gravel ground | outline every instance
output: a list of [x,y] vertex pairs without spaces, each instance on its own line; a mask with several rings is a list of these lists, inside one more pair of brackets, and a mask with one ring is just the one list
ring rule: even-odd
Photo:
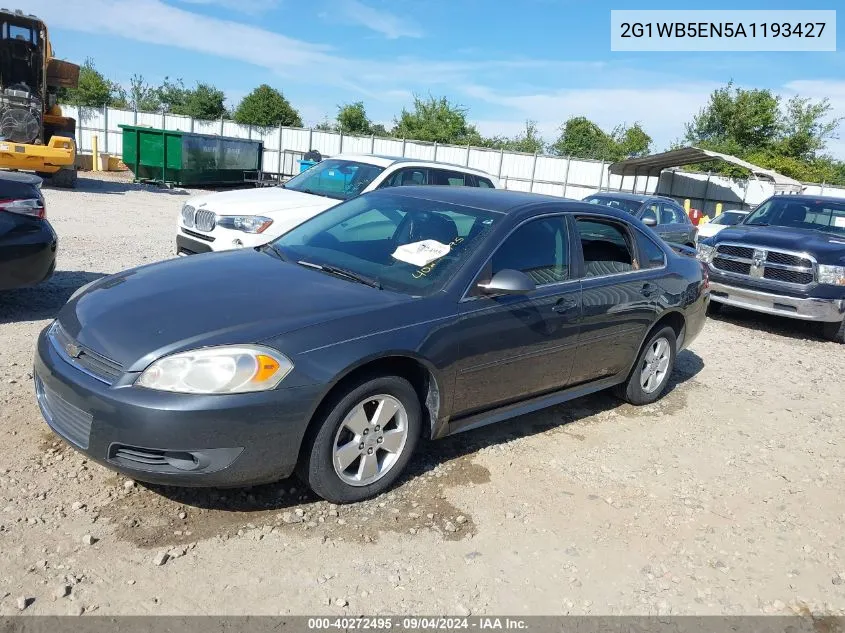
[[136,186],[114,175],[81,179],[78,191],[45,190],[49,217],[60,236],[59,270],[47,284],[0,297],[0,614],[176,614],[706,614],[845,613],[845,499],[842,378],[845,374],[844,348],[820,340],[811,326],[726,309],[679,358],[670,392],[658,404],[636,409],[602,393],[532,415],[422,446],[402,484],[385,497],[353,506],[336,507],[312,498],[295,479],[247,490],[182,490],[138,485],[85,460],[48,431],[35,404],[30,373],[35,337],[76,287],[106,273],[173,256],[175,215],[187,192]]

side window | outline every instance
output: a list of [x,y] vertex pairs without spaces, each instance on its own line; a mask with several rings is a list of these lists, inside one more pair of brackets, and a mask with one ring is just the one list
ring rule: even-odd
[[657,202],[653,202],[644,207],[640,215],[640,218],[643,219],[648,216],[653,216],[658,224],[665,224],[666,222],[663,218],[660,212],[660,206]]
[[604,276],[631,271],[634,267],[634,261],[627,231],[619,225],[614,223],[588,219],[578,219],[577,223],[584,259],[586,277]]
[[567,224],[564,215],[530,221],[513,232],[498,249],[491,260],[491,276],[504,269],[518,270],[531,277],[538,286],[564,281],[570,278]]
[[661,224],[685,224],[687,219],[685,212],[678,207],[670,203],[662,203]]
[[393,173],[383,182],[379,188],[393,187],[397,186],[424,185],[428,184],[428,169],[422,168],[402,168]]
[[653,240],[638,232],[636,232],[639,251],[640,255],[639,260],[641,264],[641,268],[658,268],[663,267],[666,263],[666,257],[664,252]]
[[478,176],[476,178],[477,182],[477,186],[481,188],[494,188],[492,181],[490,179]]
[[430,169],[431,184],[436,185],[461,186],[471,186],[471,178],[469,175],[456,171],[450,171],[438,169]]

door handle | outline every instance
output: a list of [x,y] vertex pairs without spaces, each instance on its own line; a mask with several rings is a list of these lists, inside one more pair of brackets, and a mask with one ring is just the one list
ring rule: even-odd
[[579,303],[576,298],[568,298],[561,299],[553,306],[552,310],[557,313],[565,313],[570,311],[577,307]]
[[658,291],[658,287],[656,285],[649,283],[645,283],[641,289],[641,294],[645,297],[650,297]]

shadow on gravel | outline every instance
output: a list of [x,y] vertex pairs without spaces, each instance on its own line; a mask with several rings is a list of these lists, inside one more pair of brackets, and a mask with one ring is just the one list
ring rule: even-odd
[[47,281],[33,287],[0,292],[0,324],[22,321],[35,321],[54,318],[60,309],[76,289],[105,275],[101,273],[59,270]]
[[187,191],[179,188],[169,188],[154,184],[138,183],[127,180],[98,179],[78,176],[76,189],[69,189],[53,187],[46,180],[42,188],[69,193],[124,194],[131,191],[142,191],[179,196],[187,196],[191,194]]
[[812,322],[766,314],[729,306],[723,306],[719,313],[708,314],[708,318],[756,331],[762,331],[779,336],[800,340],[825,341],[822,336],[820,324]]
[[[489,473],[484,467],[471,463],[471,457],[481,449],[564,427],[570,423],[621,407],[640,411],[644,409],[624,404],[609,391],[603,391],[561,405],[435,441],[421,441],[413,458],[398,483],[399,490],[407,484],[420,480],[444,465],[449,466],[437,480],[449,487],[470,483],[479,484],[489,481]],[[283,509],[319,500],[294,477],[277,483],[253,487],[247,490],[228,489],[194,489],[149,485],[145,487],[172,501],[203,509],[242,513]],[[698,374],[704,366],[702,359],[692,351],[686,350],[679,354],[664,399],[650,406],[661,406],[668,410],[685,407],[686,398],[674,393],[678,387]]]

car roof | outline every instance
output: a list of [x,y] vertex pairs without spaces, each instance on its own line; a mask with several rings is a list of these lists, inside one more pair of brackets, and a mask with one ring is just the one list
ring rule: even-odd
[[653,194],[643,194],[624,192],[600,191],[587,197],[600,197],[612,199],[618,199],[635,201],[640,202],[644,202],[650,200],[659,200],[676,203],[671,197]]
[[822,195],[802,194],[777,194],[768,199],[782,199],[801,201],[833,201],[839,203],[845,203],[845,198]]
[[10,181],[20,183],[33,185],[39,188],[43,182],[42,178],[32,174],[4,170],[0,169],[0,181]]
[[631,222],[633,217],[628,213],[600,205],[592,205],[573,199],[528,192],[499,189],[441,185],[443,186],[410,186],[392,187],[365,194],[367,196],[396,195],[439,203],[452,204],[505,214],[516,212],[529,207],[533,209],[545,206],[554,206],[555,211],[578,211],[587,214],[613,217]]
[[458,171],[480,175],[491,179],[492,175],[482,170],[462,165],[432,160],[373,154],[360,154],[344,153],[326,158],[328,159],[351,160],[379,166],[386,168],[398,164],[447,167]]

